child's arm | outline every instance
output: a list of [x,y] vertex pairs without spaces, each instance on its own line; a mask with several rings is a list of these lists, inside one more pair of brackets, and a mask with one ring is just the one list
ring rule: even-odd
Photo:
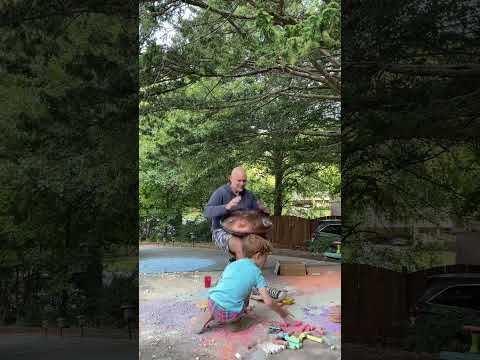
[[294,319],[293,315],[288,311],[282,307],[277,304],[270,296],[268,293],[267,288],[258,288],[259,292],[262,298],[262,299],[267,306],[278,314],[283,319],[287,321],[293,321]]

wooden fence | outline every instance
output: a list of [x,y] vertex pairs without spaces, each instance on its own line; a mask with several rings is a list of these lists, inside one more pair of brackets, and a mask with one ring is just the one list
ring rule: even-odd
[[311,238],[315,228],[321,220],[334,219],[339,219],[339,217],[324,217],[312,220],[291,216],[272,216],[273,228],[269,235],[269,238],[275,247],[293,249],[308,249],[308,242]]
[[342,292],[341,296],[342,312],[342,337],[347,341],[353,341],[359,338],[375,341],[379,337],[393,337],[400,336],[402,332],[402,322],[408,318],[408,309],[404,295],[406,291],[405,279],[402,273],[360,264],[342,264]]
[[357,340],[374,342],[386,338],[399,338],[404,336],[409,321],[410,311],[426,289],[429,275],[457,272],[480,272],[480,266],[458,265],[443,266],[413,273],[403,273],[361,264],[342,264],[342,292],[341,296],[342,312],[342,339],[346,341],[353,341]]

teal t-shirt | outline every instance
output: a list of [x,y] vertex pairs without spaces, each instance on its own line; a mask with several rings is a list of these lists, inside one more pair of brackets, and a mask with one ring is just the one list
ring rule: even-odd
[[228,311],[235,312],[240,312],[244,306],[244,302],[249,295],[253,287],[260,288],[268,287],[266,281],[259,267],[250,258],[244,258],[233,262],[226,267],[220,279],[215,287],[209,290],[209,297],[216,303]]

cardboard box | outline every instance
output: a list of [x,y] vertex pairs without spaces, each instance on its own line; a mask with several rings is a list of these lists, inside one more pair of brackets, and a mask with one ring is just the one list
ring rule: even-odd
[[307,274],[306,265],[304,262],[282,261],[278,261],[275,268],[275,271],[274,271],[276,275],[285,276],[306,276]]

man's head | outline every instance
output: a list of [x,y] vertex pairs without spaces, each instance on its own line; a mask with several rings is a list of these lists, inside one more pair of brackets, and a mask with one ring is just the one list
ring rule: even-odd
[[246,171],[241,167],[237,167],[233,169],[229,178],[230,182],[230,186],[233,192],[237,194],[244,190],[246,185],[247,179]]
[[243,252],[245,257],[250,258],[260,267],[263,267],[265,264],[268,256],[272,251],[272,245],[268,240],[257,235],[251,234],[243,239]]

